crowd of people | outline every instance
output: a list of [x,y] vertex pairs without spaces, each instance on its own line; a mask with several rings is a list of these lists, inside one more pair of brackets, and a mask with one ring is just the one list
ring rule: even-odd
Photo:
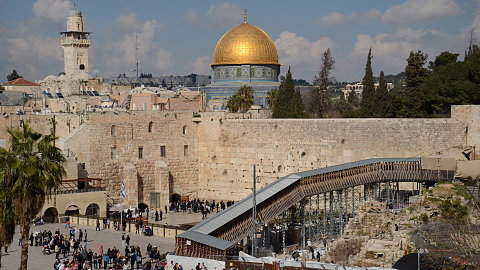
[[[139,246],[131,245],[129,235],[122,234],[122,250],[115,247],[106,249],[100,244],[97,252],[87,247],[88,237],[88,233],[86,229],[83,230],[75,227],[70,227],[70,221],[67,217],[65,228],[70,229],[66,235],[62,234],[58,228],[55,232],[45,230],[33,232],[28,239],[30,246],[42,248],[42,254],[55,256],[55,261],[53,266],[54,270],[76,270],[107,269],[111,270],[126,269],[145,269],[149,270],[158,269],[167,269],[165,259],[156,247],[149,244],[146,247],[146,253],[144,257]],[[148,221],[148,214],[157,221],[162,220],[168,211],[175,212],[185,212],[202,213],[203,217],[215,211],[218,212],[234,204],[233,201],[222,202],[196,200],[173,202],[164,208],[165,212],[146,208],[142,212],[138,209],[133,210],[129,209],[125,211],[113,213],[109,218],[97,219],[95,230],[99,231],[103,229],[125,230],[127,220],[135,220],[135,233],[143,233],[147,235],[150,228],[143,223]],[[168,270],[183,270],[182,265],[172,263]],[[31,221],[36,225],[43,225],[43,219],[35,219]],[[20,237],[19,244],[20,246],[22,241]]]
[[[54,270],[80,270],[107,269],[111,270],[140,269],[152,270],[157,269],[165,269],[166,265],[164,258],[155,245],[147,244],[145,257],[143,255],[139,246],[131,245],[129,235],[122,234],[122,250],[115,247],[107,249],[101,245],[99,245],[98,251],[87,248],[88,237],[88,233],[86,229],[84,230],[73,227],[69,229],[68,234],[62,234],[58,228],[55,232],[45,230],[32,233],[28,239],[30,246],[42,248],[43,255],[48,255],[55,256],[55,261],[53,267]],[[21,237],[18,245],[22,243]]]
[[234,204],[234,201],[227,201],[226,203],[222,201],[219,202],[214,200],[211,202],[203,200],[196,199],[188,201],[170,202],[169,207],[170,211],[181,212],[187,212],[189,208],[194,213],[198,213],[198,212],[202,213],[203,218],[208,214],[221,211]]

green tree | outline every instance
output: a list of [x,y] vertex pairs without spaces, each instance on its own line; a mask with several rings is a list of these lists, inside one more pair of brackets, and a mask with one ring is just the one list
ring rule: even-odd
[[254,92],[251,86],[248,86],[244,85],[238,90],[236,94],[232,95],[227,102],[227,108],[228,108],[230,112],[236,112],[240,111],[245,112],[249,110],[254,103]]
[[374,117],[374,107],[376,106],[375,101],[375,91],[373,73],[372,69],[371,62],[372,57],[371,48],[370,48],[368,53],[366,66],[365,69],[365,73],[364,77],[362,81],[363,86],[362,97],[360,104],[360,115],[363,117]]
[[438,73],[449,64],[456,63],[458,58],[459,54],[456,54],[447,51],[443,52],[439,55],[436,58],[433,62],[431,60],[429,63],[429,68],[432,72],[437,73]]
[[163,77],[161,85],[163,88],[167,88],[167,85],[164,78]]
[[266,102],[269,107],[273,110],[278,92],[278,89],[273,89],[267,93]]
[[374,116],[377,117],[388,117],[390,116],[391,104],[391,99],[388,91],[387,84],[383,71],[381,71],[380,76],[379,82],[379,86],[375,89],[375,95],[374,97],[375,105],[373,108]]
[[422,101],[421,86],[424,81],[428,78],[429,72],[424,66],[427,60],[428,55],[423,53],[420,50],[416,52],[411,51],[409,56],[407,59],[407,65],[405,69],[405,73],[406,77],[405,82],[405,87],[402,92],[403,108],[401,114],[404,117],[412,118],[419,117],[423,116],[422,109]]
[[356,107],[358,106],[360,101],[359,102],[359,98],[358,96],[354,90],[351,90],[347,97],[347,99],[348,103],[349,103]]
[[285,78],[282,82],[279,87],[278,92],[273,110],[272,117],[275,118],[303,118],[308,117],[304,110],[304,108],[299,91],[295,91],[291,72],[289,68]]
[[[49,199],[60,183],[62,178],[66,174],[63,165],[65,159],[60,149],[54,146],[55,138],[53,134],[47,135],[43,135],[32,130],[28,121],[22,121],[21,129],[9,129],[11,150],[0,149],[0,160],[8,160],[12,154],[16,161],[9,166],[1,168],[2,174],[2,181],[5,181],[5,177],[10,174],[10,181],[14,184],[8,185],[9,190],[5,191],[11,194],[15,214],[21,225],[22,231],[22,239],[29,239],[30,229],[30,220],[35,217],[42,208],[46,199]],[[28,241],[23,241],[22,245],[20,269],[24,270],[27,269],[28,255]]]
[[1,251],[3,246],[9,245],[12,243],[15,230],[15,212],[14,212],[12,188],[14,183],[13,178],[18,167],[18,162],[14,155],[6,150],[5,148],[0,148],[0,168],[2,168],[0,171],[0,269],[1,267]]
[[234,94],[228,99],[227,104],[226,106],[228,110],[232,113],[237,113],[240,109],[240,97],[236,94]]
[[314,117],[325,117],[328,111],[331,107],[329,88],[329,86],[335,82],[335,78],[330,75],[331,71],[334,67],[335,61],[331,53],[330,47],[324,51],[322,55],[320,68],[317,75],[315,75],[314,80],[314,86],[316,86],[311,93],[310,101],[307,107],[310,114]]
[[7,80],[10,81],[20,78],[24,78],[22,76],[18,74],[16,70],[13,70],[11,74],[7,75]]

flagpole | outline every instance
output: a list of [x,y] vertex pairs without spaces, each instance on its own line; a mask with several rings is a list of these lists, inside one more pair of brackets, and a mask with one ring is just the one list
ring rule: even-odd
[[121,193],[122,197],[121,210],[121,221],[120,228],[123,233],[123,205],[124,199],[126,195],[125,191],[125,187],[123,177],[123,173],[121,177],[122,184],[122,188]]

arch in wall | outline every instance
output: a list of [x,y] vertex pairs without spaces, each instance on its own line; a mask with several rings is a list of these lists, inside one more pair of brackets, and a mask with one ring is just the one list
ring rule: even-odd
[[47,223],[55,223],[58,217],[58,210],[54,207],[50,207],[45,210],[43,217],[44,222]]
[[84,64],[80,64],[79,69],[81,70],[85,70],[85,65]]
[[92,203],[86,208],[85,215],[88,216],[99,216],[100,212],[100,208],[97,203]]
[[185,124],[183,127],[182,134],[186,135],[187,133],[187,127]]
[[180,202],[181,198],[181,196],[179,194],[175,193],[171,195],[170,198],[170,202]]
[[116,131],[116,127],[117,126],[113,125],[111,127],[111,135],[114,136]]
[[79,212],[79,207],[76,205],[71,205],[67,207],[65,211],[65,215],[77,215],[81,212]]
[[151,120],[148,125],[148,132],[152,132],[153,130],[153,123]]
[[144,203],[139,203],[138,206],[138,208],[140,211],[141,212],[145,211],[146,208],[148,208],[148,205]]

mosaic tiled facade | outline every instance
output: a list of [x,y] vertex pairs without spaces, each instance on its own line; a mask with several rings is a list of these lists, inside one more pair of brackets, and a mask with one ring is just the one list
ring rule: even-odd
[[226,66],[216,66],[212,67],[212,83],[218,82],[239,81],[243,81],[247,82],[252,81],[278,81],[278,76],[281,68],[277,65],[228,65]]

